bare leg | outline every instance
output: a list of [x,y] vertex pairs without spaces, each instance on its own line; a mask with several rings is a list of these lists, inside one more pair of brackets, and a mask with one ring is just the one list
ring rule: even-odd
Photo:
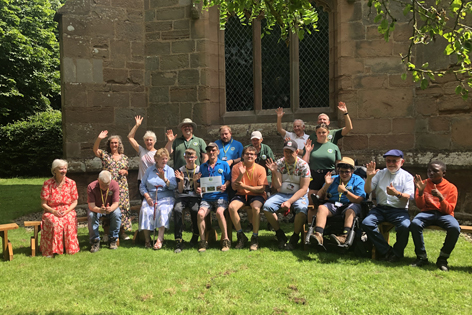
[[260,210],[262,206],[262,203],[259,201],[255,201],[251,203],[252,220],[253,224],[253,233],[258,233],[260,225]]
[[355,212],[351,209],[347,209],[345,213],[345,217],[344,224],[345,227],[352,227],[354,218],[355,218]]
[[320,205],[317,212],[316,223],[316,227],[320,227],[324,229],[326,225],[327,217],[331,216],[332,215],[331,213],[326,206]]
[[205,240],[205,227],[206,229],[205,221],[205,217],[209,214],[210,210],[205,208],[200,208],[197,215],[197,221],[201,240]]
[[267,220],[271,225],[274,229],[275,231],[279,230],[280,226],[279,225],[278,219],[276,213],[272,213],[267,211],[264,211],[264,214]]
[[301,232],[303,225],[304,224],[306,219],[306,215],[304,213],[300,212],[295,216],[294,227],[294,234],[298,234]]
[[150,232],[152,231],[148,230],[143,230],[144,238],[145,238],[145,242],[151,242]]
[[158,230],[158,238],[162,244],[164,240],[165,227],[163,226],[164,227],[159,227]]
[[310,189],[308,193],[309,204],[312,205],[313,205],[313,201],[311,195],[313,194],[317,194],[318,192],[318,190],[312,190]]
[[243,202],[236,200],[234,201],[232,201],[229,206],[229,211],[231,219],[235,227],[236,231],[239,231],[241,228],[240,217],[238,213],[238,211],[244,204]]
[[221,235],[221,240],[223,240],[228,239],[227,232],[226,220],[224,214],[225,208],[221,207],[218,207],[216,213],[216,214],[220,228],[222,234]]

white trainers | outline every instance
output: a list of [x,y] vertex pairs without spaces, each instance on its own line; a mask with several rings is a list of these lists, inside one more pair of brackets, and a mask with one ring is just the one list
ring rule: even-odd
[[103,241],[104,243],[108,243],[109,239],[108,235],[104,235],[103,237]]

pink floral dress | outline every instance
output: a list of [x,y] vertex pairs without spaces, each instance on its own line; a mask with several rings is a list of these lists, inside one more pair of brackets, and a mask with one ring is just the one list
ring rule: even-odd
[[[51,213],[47,212],[43,212],[41,227],[41,238],[40,247],[43,256],[50,256],[54,254],[63,254],[64,246],[67,254],[73,254],[79,251],[79,245],[77,237],[77,224],[76,211],[72,210],[66,215],[62,217],[58,217]],[[47,201],[47,205],[57,211],[66,211],[72,203],[78,199],[78,194],[75,181],[65,177],[64,182],[61,189],[58,188],[54,178],[52,178],[44,182],[41,193],[41,199]]]

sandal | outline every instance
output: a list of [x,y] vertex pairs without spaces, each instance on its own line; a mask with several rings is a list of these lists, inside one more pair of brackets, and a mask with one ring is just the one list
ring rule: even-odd
[[146,249],[150,249],[152,246],[151,247],[151,242],[150,241],[146,241],[145,243],[145,247]]
[[154,250],[158,250],[162,248],[162,243],[158,238],[153,247]]

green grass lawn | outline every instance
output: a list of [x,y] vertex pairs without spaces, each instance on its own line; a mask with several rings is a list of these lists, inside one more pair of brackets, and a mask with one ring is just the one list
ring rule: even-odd
[[[440,272],[433,263],[424,268],[408,267],[415,257],[411,237],[406,252],[406,258],[399,263],[394,264],[322,252],[297,250],[290,252],[277,251],[273,232],[261,231],[260,241],[261,249],[256,252],[232,249],[226,253],[220,252],[215,242],[206,253],[199,254],[196,249],[188,249],[179,254],[173,252],[174,243],[172,226],[165,236],[165,247],[159,251],[145,250],[142,243],[133,247],[132,241],[122,241],[119,249],[112,251],[103,246],[96,254],[89,253],[87,228],[79,228],[80,252],[72,256],[64,255],[51,259],[40,257],[29,257],[29,239],[32,233],[22,228],[10,231],[9,236],[14,248],[14,259],[10,262],[0,260],[0,314],[316,314],[470,314],[472,307],[472,245],[462,235],[449,261],[451,272]],[[426,230],[425,235],[426,245],[431,260],[435,261],[445,236],[444,232]],[[283,230],[291,232],[291,225],[285,225]],[[191,235],[186,231],[184,239],[189,240]],[[395,242],[395,234],[391,233],[391,241]],[[39,193],[34,193],[39,201]]]

